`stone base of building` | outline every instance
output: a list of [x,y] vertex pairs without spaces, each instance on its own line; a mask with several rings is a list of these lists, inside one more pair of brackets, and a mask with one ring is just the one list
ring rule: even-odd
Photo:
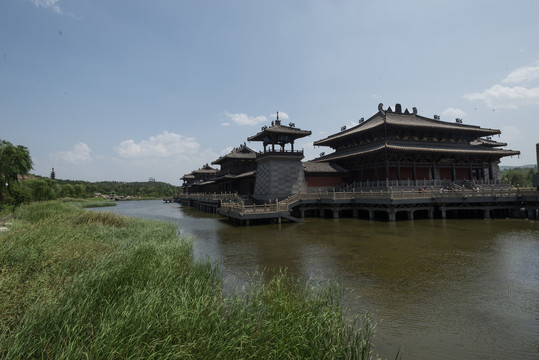
[[266,155],[257,160],[258,163],[256,176],[255,189],[253,197],[256,201],[273,201],[283,199],[294,194],[307,192],[307,186],[301,160],[304,156],[298,156]]

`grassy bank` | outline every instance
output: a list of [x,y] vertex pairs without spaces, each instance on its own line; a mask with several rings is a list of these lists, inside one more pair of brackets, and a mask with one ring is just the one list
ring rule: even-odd
[[310,358],[314,359],[369,358],[371,329],[366,319],[348,325],[339,303],[339,291],[332,287],[312,288],[299,284],[282,273],[268,282],[254,280],[246,288],[231,295],[222,294],[221,277],[215,267],[207,263],[193,262],[190,239],[178,240],[176,225],[123,217],[109,213],[84,211],[79,204],[72,202],[46,202],[21,207],[16,211],[11,229],[0,234],[0,358],[136,359],[257,359]]

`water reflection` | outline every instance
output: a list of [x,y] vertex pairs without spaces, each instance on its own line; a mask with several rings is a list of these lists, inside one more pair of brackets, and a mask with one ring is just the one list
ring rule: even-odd
[[349,219],[306,219],[306,223],[241,227],[231,226],[218,216],[158,201],[121,203],[114,211],[130,215],[175,221],[183,234],[191,234],[195,237],[194,252],[197,259],[207,258],[220,266],[228,283],[246,281],[255,270],[265,269],[270,272],[286,266],[289,273],[302,279],[335,279],[345,288],[345,305],[353,312],[368,312],[380,323],[375,341],[381,354],[391,359],[403,345],[406,359],[503,359],[507,358],[536,359],[539,354],[539,222],[518,220],[419,220],[388,223]]

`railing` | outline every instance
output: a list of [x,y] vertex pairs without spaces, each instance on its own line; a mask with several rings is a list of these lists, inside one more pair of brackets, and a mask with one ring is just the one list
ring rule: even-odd
[[389,189],[390,187],[395,188],[416,188],[435,187],[439,188],[441,187],[453,189],[462,187],[470,189],[475,188],[478,186],[482,187],[487,186],[500,186],[511,187],[507,180],[484,179],[486,180],[461,180],[453,181],[445,179],[401,180],[387,180],[376,180],[358,181],[345,185],[341,185],[335,188],[336,191],[351,191],[355,188],[357,192],[362,189],[371,189],[382,188]]
[[240,201],[243,199],[236,193],[193,193],[189,194],[180,194],[175,198],[182,199],[190,199],[202,201],[206,200],[209,201],[214,201],[218,200],[225,201]]
[[280,156],[280,155],[284,156],[297,155],[303,155],[304,153],[303,149],[301,150],[273,150],[259,151],[258,156],[275,155]]
[[324,201],[343,200],[356,201],[377,199],[378,200],[410,200],[454,198],[464,199],[467,198],[488,198],[512,198],[520,196],[539,196],[539,192],[533,189],[525,189],[505,187],[492,187],[475,188],[475,190],[463,188],[457,190],[437,189],[431,188],[419,191],[415,190],[403,190],[393,191],[393,189],[387,190],[370,191],[334,192],[329,191],[316,193],[301,193],[293,195],[281,201],[277,201],[273,203],[261,205],[245,205],[243,201],[235,201],[223,202],[221,209],[225,212],[231,213],[239,215],[254,214],[288,212],[291,205],[299,201],[310,201],[319,200]]

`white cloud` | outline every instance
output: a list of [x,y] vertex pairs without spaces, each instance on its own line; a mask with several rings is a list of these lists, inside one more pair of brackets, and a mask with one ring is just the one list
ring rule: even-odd
[[537,66],[533,66],[523,67],[516,70],[510,73],[501,83],[510,83],[514,84],[519,83],[528,82],[537,78],[539,78],[539,65]]
[[188,155],[193,155],[197,153],[200,147],[199,143],[193,138],[185,137],[181,135],[166,131],[156,136],[152,136],[147,140],[143,140],[139,143],[137,143],[131,139],[122,141],[115,149],[118,154],[123,158],[137,159],[144,158],[169,158],[173,156]]
[[497,108],[515,109],[523,105],[539,104],[539,88],[526,88],[521,86],[507,87],[497,84],[479,93],[464,94],[464,97],[470,101],[484,101],[488,107]]
[[53,160],[58,161],[64,162],[73,165],[81,165],[86,164],[92,161],[92,158],[90,154],[91,150],[88,145],[82,142],[80,142],[75,145],[73,149],[69,151],[59,151],[51,156]]
[[35,6],[39,7],[48,8],[52,9],[55,13],[62,14],[67,14],[62,10],[58,4],[60,0],[30,0]]
[[267,121],[266,117],[262,115],[254,117],[243,113],[231,113],[225,112],[225,115],[233,122],[238,125],[243,126],[247,125],[250,126],[256,125]]
[[502,80],[500,84],[496,84],[481,92],[465,94],[463,97],[470,101],[483,101],[488,107],[495,108],[517,109],[522,106],[529,105],[539,105],[539,87],[525,86],[521,84],[525,83],[529,83],[539,78],[539,65],[533,65],[519,68],[513,71]]
[[222,121],[221,126],[229,126],[232,125],[228,122],[223,122]]
[[466,116],[467,114],[462,110],[458,108],[453,108],[451,107],[446,109],[440,114],[444,117],[451,118],[451,119],[458,118],[462,118]]

